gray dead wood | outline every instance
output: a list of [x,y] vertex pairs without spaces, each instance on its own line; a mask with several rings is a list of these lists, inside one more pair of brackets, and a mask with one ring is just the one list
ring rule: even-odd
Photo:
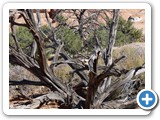
[[102,103],[102,104],[101,108],[104,109],[137,109],[138,107],[138,105],[136,99],[128,101],[119,100],[111,101]]
[[15,49],[11,48],[10,49],[10,62],[16,64],[18,64],[24,67],[28,70],[32,72],[35,75],[42,81],[51,89],[55,89],[64,94],[71,95],[69,91],[67,90],[65,85],[59,80],[53,74],[50,68],[48,67],[46,59],[45,48],[44,43],[44,39],[39,31],[38,32],[35,26],[36,25],[34,21],[32,10],[26,10],[22,15],[26,23],[32,34],[33,35],[37,45],[37,48],[39,56],[38,56],[37,60],[33,60],[30,56],[25,55],[22,51],[16,51]]
[[89,75],[89,80],[87,93],[86,98],[85,108],[88,109],[89,109],[91,104],[93,104],[94,97],[96,90],[95,86],[96,80],[95,78],[97,73],[98,55],[99,57],[100,49],[98,48],[96,49],[95,50],[91,56],[89,60],[89,64],[88,62],[89,68],[89,72],[90,70]]
[[[98,57],[94,57],[92,59],[94,58],[96,60],[92,60],[94,61],[93,66],[94,66],[94,70],[92,73],[92,71],[88,74],[90,75],[89,78],[90,78],[89,83],[91,84],[88,84],[88,88],[86,98],[86,104],[85,108],[88,109],[92,106],[93,106],[94,96],[95,98],[95,92],[97,91],[98,87],[103,80],[107,77],[113,76],[120,77],[121,75],[121,73],[116,69],[114,67],[119,61],[125,57],[126,56],[123,56],[117,59],[110,65],[108,69],[103,71],[101,74],[97,75],[96,71],[97,67],[96,69]],[[98,54],[96,55],[98,56]]]
[[[120,87],[126,83],[130,80],[136,75],[138,75],[145,72],[145,69],[143,65],[142,66],[135,68],[138,69],[136,72],[132,72],[132,73],[127,75],[127,76],[124,77],[126,78],[120,79],[115,83],[111,86],[98,96],[98,99],[94,101],[94,106],[97,107],[100,105],[101,105],[101,104],[109,95],[115,91]],[[132,71],[134,70],[131,70],[128,72]],[[133,77],[128,77],[131,76]]]
[[[105,50],[103,54],[103,59],[106,66],[108,66],[112,64],[112,54],[114,45],[116,40],[116,36],[118,24],[120,11],[119,9],[114,9],[113,12],[113,20],[111,24],[109,36],[109,41]],[[108,85],[109,86],[111,85],[107,83],[111,83],[111,78],[112,80],[111,76],[107,78],[105,78],[105,79],[101,84],[101,86],[99,86],[99,92],[103,92],[106,88],[107,90]]]
[[37,28],[38,30],[41,26],[41,22],[40,11],[39,9],[36,9],[37,22]]

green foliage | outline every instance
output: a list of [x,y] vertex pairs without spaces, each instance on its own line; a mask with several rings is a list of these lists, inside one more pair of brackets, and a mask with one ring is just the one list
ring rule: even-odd
[[108,41],[109,35],[109,31],[104,28],[106,27],[102,27],[98,28],[95,32],[91,32],[87,40],[88,46],[84,48],[88,51],[91,52],[92,52],[94,47],[95,45],[96,47],[96,43],[95,36],[96,35],[99,41],[101,46],[104,47],[106,47],[106,42]]
[[55,19],[56,19],[57,22],[61,23],[65,22],[65,20],[64,16],[60,15],[56,15]]
[[[21,27],[17,27],[16,30],[16,35],[19,42],[20,46],[25,53],[28,54],[29,54],[31,50],[30,51],[30,47],[28,47],[32,42],[33,41],[33,37],[29,30],[27,29],[29,28]],[[10,45],[15,46],[15,43],[11,34],[10,32],[9,37],[9,41]]]
[[[73,55],[80,51],[80,49],[82,46],[82,40],[81,40],[79,35],[75,33],[74,32],[73,30],[67,27],[63,26],[61,26],[56,32],[56,37],[64,42],[65,46],[64,44],[64,49],[69,53]],[[46,34],[50,33],[49,32],[49,30],[48,26],[44,26],[40,28],[42,29],[41,30]],[[59,19],[62,23],[64,20],[64,18],[62,16],[59,15],[55,17],[57,18],[55,19]],[[48,50],[47,55],[48,56],[50,56],[51,53],[53,53],[53,50]]]
[[135,28],[134,29],[133,22],[124,20],[122,17],[119,17],[119,21],[118,26],[116,39],[115,46],[121,46],[129,43],[138,42],[141,40],[143,33],[142,35],[142,30],[139,30]]
[[58,38],[62,40],[65,44],[64,49],[70,53],[74,55],[75,54],[79,52],[82,46],[82,40],[80,39],[80,35],[75,33],[72,29],[70,29],[67,27],[62,26],[56,33],[57,37]]
[[[109,36],[109,29],[111,25],[112,21],[112,19],[111,19],[108,24],[107,26],[102,25],[102,26],[98,28],[95,31],[91,32],[90,30],[90,33],[85,42],[87,42],[82,44],[82,41],[79,34],[75,32],[74,31],[74,30],[66,26],[60,26],[56,32],[57,38],[62,40],[65,43],[64,48],[68,53],[74,55],[78,53],[79,52],[83,53],[87,51],[90,52],[94,49],[93,48],[96,44],[95,35],[96,35],[102,47],[106,47],[107,42],[108,44]],[[120,46],[134,42],[138,42],[141,41],[142,35],[142,30],[137,30],[137,29],[133,27],[133,23],[131,21],[127,21],[120,17],[118,26],[116,39],[115,46]],[[29,46],[32,42],[33,40],[33,36],[32,35],[28,29],[24,27],[17,27],[16,30],[16,34],[21,47],[25,53],[29,54],[31,48],[27,46]],[[48,26],[42,26],[41,29],[47,36],[49,32],[49,30]],[[65,18],[63,16],[59,15],[55,18],[60,22],[64,22],[65,20]],[[10,45],[14,46],[14,41],[10,33]],[[55,52],[52,49],[51,53]]]
[[[123,46],[123,45],[135,42],[137,42],[141,41],[142,37],[143,33],[142,35],[142,30],[139,30],[133,27],[133,23],[131,21],[127,21],[125,20],[121,17],[120,16],[119,20],[117,32],[115,46]],[[99,40],[101,45],[104,47],[106,47],[107,42],[108,44],[109,36],[109,30],[110,26],[111,26],[112,21],[110,18],[110,20],[107,27],[106,27],[102,26],[97,29],[96,32],[97,33],[91,33],[88,39],[88,41],[90,44],[91,42],[94,47],[96,44],[94,37],[94,34],[96,34]],[[107,29],[105,28],[109,28]]]
[[97,33],[98,40],[102,41],[101,42],[101,44],[103,47],[106,46],[106,42],[108,41],[109,37],[109,31],[104,28],[100,28],[97,32],[96,35]]
[[[64,47],[67,52],[74,55],[75,54],[80,51],[80,49],[82,46],[82,42],[79,35],[75,33],[74,32],[73,30],[63,26],[59,28],[58,31],[56,31],[57,38],[62,39],[60,40],[64,41],[65,45]],[[28,54],[31,52],[29,45],[31,45],[32,41],[33,41],[33,37],[29,30],[27,28],[23,27],[18,27],[17,26],[16,31],[17,38],[20,44],[20,46],[25,53]],[[48,34],[49,33],[49,29],[48,26],[42,26],[41,29],[45,34]],[[10,32],[9,37],[10,41],[10,45],[15,46],[15,43],[11,34]],[[53,51],[52,52],[53,54]]]
[[[30,45],[31,45],[34,39],[28,28],[24,27],[17,27],[16,30],[16,35],[19,42],[20,46],[24,52],[25,53],[28,55],[30,55],[31,49]],[[15,42],[14,41],[11,32],[9,35],[9,42],[11,46],[15,46]],[[47,36],[49,32],[49,27],[47,26],[42,26],[41,29],[43,32],[43,34],[44,32]]]

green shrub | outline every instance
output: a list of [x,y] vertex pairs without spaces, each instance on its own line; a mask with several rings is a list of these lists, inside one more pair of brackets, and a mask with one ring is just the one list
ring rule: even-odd
[[[33,40],[33,37],[28,28],[22,27],[17,27],[16,30],[16,35],[19,42],[20,46],[25,53],[28,54],[30,53],[31,49],[29,46],[29,44],[30,46]],[[9,37],[9,41],[10,45],[15,46],[15,43],[11,34],[10,32]]]
[[[56,32],[57,38],[62,40],[65,43],[64,48],[68,53],[74,55],[78,53],[78,52],[85,53],[86,51],[90,52],[93,51],[93,48],[96,44],[96,42],[94,38],[95,34],[96,34],[99,40],[102,47],[106,47],[107,42],[108,44],[109,36],[109,29],[111,25],[112,19],[111,19],[106,27],[102,25],[102,26],[96,29],[96,31],[92,32],[90,30],[90,33],[88,37],[86,38],[87,40],[82,45],[82,41],[79,34],[75,32],[74,31],[74,30],[66,26],[60,26]],[[123,45],[135,42],[141,41],[142,37],[142,30],[137,30],[137,29],[133,27],[133,23],[131,21],[127,21],[120,17],[118,26],[116,39],[115,46],[123,46]],[[33,37],[29,30],[27,28],[23,27],[17,27],[16,30],[17,37],[20,43],[20,45],[24,51],[25,53],[29,54],[31,50],[30,49],[32,48],[28,47],[32,42],[33,40]],[[49,32],[49,30],[48,26],[42,26],[41,29],[47,36]],[[63,22],[65,18],[62,16],[56,16],[56,20],[57,19],[62,22]],[[14,43],[13,39],[10,33],[10,44],[13,45]],[[54,52],[53,50],[49,52],[49,54]],[[49,44],[51,43],[47,43],[45,44]]]
[[[63,26],[61,27],[60,27],[56,33],[58,39],[62,39],[60,40],[64,41],[65,45],[64,47],[67,52],[71,54],[75,54],[80,51],[80,49],[82,46],[82,42],[79,35],[75,33],[74,32],[73,30]],[[30,49],[29,44],[30,46],[33,40],[33,37],[29,30],[27,28],[23,27],[18,27],[17,26],[16,31],[17,38],[20,44],[20,46],[25,53],[28,54],[31,52],[31,47]],[[41,29],[47,36],[49,32],[49,30],[48,26],[42,26]],[[14,46],[15,44],[12,36],[10,32],[9,37],[10,45]],[[53,54],[53,51],[52,52]]]
[[57,37],[58,38],[62,40],[65,44],[64,49],[71,54],[73,54],[73,55],[79,52],[82,46],[82,40],[80,39],[80,35],[76,33],[71,29],[67,27],[62,26],[56,33]]
[[94,32],[91,32],[87,40],[87,47],[83,47],[86,49],[83,51],[87,51],[86,50],[90,52],[92,52],[94,48],[95,45],[96,47],[95,33],[100,43],[101,46],[102,44],[102,47],[106,47],[106,41],[107,43],[109,36],[109,32],[108,34],[109,30],[108,32],[105,28],[101,27],[99,28]]
[[64,23],[65,21],[65,20],[64,16],[60,15],[56,15],[55,20],[60,23]]
[[119,19],[117,33],[116,39],[115,46],[121,46],[129,43],[138,42],[142,39],[142,30],[141,30],[134,28],[133,23],[134,22],[124,20],[122,17],[119,17]]
[[[115,46],[123,46],[123,45],[135,42],[137,42],[141,41],[143,34],[142,35],[142,30],[137,30],[139,29],[134,28],[133,23],[130,21],[128,21],[124,20],[121,16],[119,19],[117,31],[116,37]],[[110,20],[107,27],[104,26],[103,25],[96,30],[96,33],[91,33],[88,39],[88,43],[93,45],[94,47],[96,44],[96,42],[94,38],[94,34],[96,34],[100,42],[103,47],[106,47],[107,42],[108,44],[109,36],[109,31],[110,33],[109,29],[110,28],[112,21],[112,19],[110,19]],[[105,28],[109,28],[108,29],[107,29]],[[91,48],[93,48],[92,46]]]
[[[79,52],[82,46],[82,40],[80,38],[79,34],[73,33],[75,32],[71,29],[65,26],[61,26],[61,28],[60,26],[56,32],[56,36],[58,40],[59,39],[63,41],[65,45],[64,44],[64,48],[68,53],[73,55]],[[48,26],[44,26],[40,28],[42,29],[41,30],[47,35],[49,33],[49,29]],[[60,16],[56,16],[56,19],[59,19],[61,22],[65,19]],[[55,51],[51,50],[48,50],[47,55],[48,56]],[[45,44],[49,44],[51,43],[47,43]]]

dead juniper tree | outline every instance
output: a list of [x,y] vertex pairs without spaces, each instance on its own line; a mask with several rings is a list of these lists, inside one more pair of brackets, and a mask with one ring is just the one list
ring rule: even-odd
[[[112,54],[114,45],[116,41],[116,34],[118,23],[120,11],[119,9],[111,10],[82,10],[78,9],[64,10],[50,10],[50,12],[44,9],[42,13],[40,13],[40,10],[24,9],[18,9],[14,10],[10,10],[9,19],[11,34],[15,43],[9,46],[9,62],[14,65],[19,65],[23,67],[32,73],[36,76],[41,80],[41,84],[48,87],[52,92],[38,97],[33,99],[31,97],[31,105],[21,106],[19,104],[19,108],[40,108],[41,105],[50,100],[54,100],[61,101],[60,108],[65,105],[68,108],[92,109],[99,108],[103,109],[108,108],[135,108],[137,107],[135,95],[132,94],[139,88],[140,84],[140,80],[134,78],[141,73],[144,73],[145,68],[144,64],[141,66],[129,70],[119,69],[115,66],[119,63],[118,62],[123,60],[126,56],[122,56],[114,60]],[[56,31],[62,26],[66,26],[71,29],[73,29],[75,33],[79,34],[84,46],[81,48],[83,49],[88,46],[93,44],[89,44],[86,39],[90,34],[90,33],[94,31],[94,39],[96,43],[93,47],[93,51],[92,54],[83,55],[79,54],[82,58],[89,58],[86,64],[82,59],[78,61],[76,58],[70,56],[64,48],[65,44],[61,39],[57,38]],[[66,64],[72,68],[72,74],[76,74],[81,80],[78,85],[66,84],[61,79],[56,76],[54,72],[57,66],[62,64]],[[107,25],[109,19],[106,12],[110,12],[113,16],[111,24],[109,28],[105,28],[110,30],[109,31],[109,40],[104,50],[102,47],[95,30],[98,27],[106,27],[101,25],[98,21],[99,17],[103,18]],[[26,54],[23,50],[18,39],[15,28],[19,26],[25,27],[29,30],[33,37],[32,44],[30,45],[31,49],[30,53]],[[40,14],[44,14],[49,28],[47,34],[42,31],[41,26],[41,16]],[[48,59],[46,54],[47,48],[53,49],[54,53],[52,60],[52,64],[48,65],[47,63]],[[55,22],[58,15],[63,15],[63,13],[68,14],[68,18],[63,19],[58,21],[58,25],[55,28],[50,25]],[[77,22],[76,26],[67,21],[72,15]],[[105,65],[101,67],[97,64],[100,56],[102,56]],[[17,17],[24,19],[24,23],[19,23],[16,21]],[[60,56],[63,59],[59,59]],[[52,21],[49,19],[52,18]],[[114,79],[114,82],[111,80]]]

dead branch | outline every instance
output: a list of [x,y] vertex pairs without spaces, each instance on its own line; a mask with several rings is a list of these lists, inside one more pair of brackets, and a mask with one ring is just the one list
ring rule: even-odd
[[60,53],[62,48],[64,45],[64,43],[63,43],[60,45],[59,46],[56,51],[54,58],[54,62],[57,62],[59,54]]
[[[86,86],[87,84],[89,80],[88,81],[88,76],[83,72],[85,71],[76,71],[77,75],[82,79],[82,81]],[[71,60],[72,62],[72,59],[65,53],[64,48],[63,51],[62,49],[60,54],[64,59],[65,60]],[[77,64],[76,65],[71,63],[68,63],[68,64],[73,70],[77,70],[77,69],[81,68],[81,66]]]
[[71,95],[70,94],[69,91],[66,88],[65,85],[58,80],[56,80],[56,77],[55,77],[50,69],[47,64],[45,51],[44,40],[44,39],[39,32],[40,31],[37,31],[35,26],[36,26],[35,22],[32,22],[32,20],[35,21],[33,17],[33,13],[32,10],[26,10],[22,15],[26,23],[32,34],[33,35],[37,45],[39,57],[38,55],[38,64],[39,68],[38,68],[36,63],[30,57],[25,55],[26,54],[20,54],[19,56],[19,52],[15,51],[16,50],[11,49],[10,54],[10,61],[14,62],[17,61],[16,64],[18,64],[24,67],[33,73],[38,77],[41,79],[39,80],[45,81],[51,89],[55,88],[60,92],[66,95],[66,91],[68,91],[67,94]]
[[[103,54],[103,58],[105,65],[112,67],[113,66],[109,66],[112,64],[112,56],[113,48],[115,43],[116,37],[117,28],[119,19],[119,15],[120,11],[119,9],[114,9],[113,12],[113,19],[112,23],[110,27],[109,40],[109,41],[105,50]],[[111,79],[112,79],[110,75],[107,79],[106,77],[105,79],[101,84],[101,88],[104,88],[100,90],[103,91],[106,89],[108,88],[106,87],[110,85],[106,85],[106,83],[111,83]]]
[[138,107],[137,101],[134,99],[135,100],[127,101],[123,102],[123,100],[119,100],[106,102],[103,103],[102,106],[103,109],[137,109]]
[[50,22],[47,14],[47,10],[45,8],[45,16],[50,30],[51,30],[51,22]]
[[12,36],[14,40],[16,46],[16,50],[17,50],[22,53],[22,50],[19,43],[16,35],[16,31],[14,25],[14,16],[11,16],[10,19],[11,24]]
[[[129,73],[131,74],[129,74],[124,78],[121,80],[121,79],[111,86],[98,96],[99,99],[96,101],[94,106],[98,106],[102,103],[105,98],[106,98],[118,88],[126,83],[130,80],[136,75],[140,75],[139,74],[144,72],[144,66],[143,65],[134,69],[134,73],[133,70],[130,70]],[[140,71],[142,72],[139,72]],[[130,76],[132,77],[129,77]]]
[[36,41],[33,41],[31,47],[31,55],[30,56],[35,59],[36,57],[37,45]]
[[115,9],[114,11],[113,9],[113,19],[110,29],[109,40],[106,51],[104,58],[103,58],[106,65],[108,65],[112,64],[112,55],[113,47],[115,42],[117,29],[119,17],[120,10],[119,9]]
[[99,75],[98,75],[96,79],[97,79],[96,83],[96,87],[98,87],[101,82],[102,80],[103,82],[104,78],[111,76],[115,76],[120,77],[121,75],[120,71],[117,69],[113,68],[118,62],[124,58],[126,57],[124,56],[121,57],[117,59],[110,65],[108,69],[104,71]]
[[41,27],[41,23],[40,10],[38,9],[36,10],[37,22],[37,28],[39,29]]

